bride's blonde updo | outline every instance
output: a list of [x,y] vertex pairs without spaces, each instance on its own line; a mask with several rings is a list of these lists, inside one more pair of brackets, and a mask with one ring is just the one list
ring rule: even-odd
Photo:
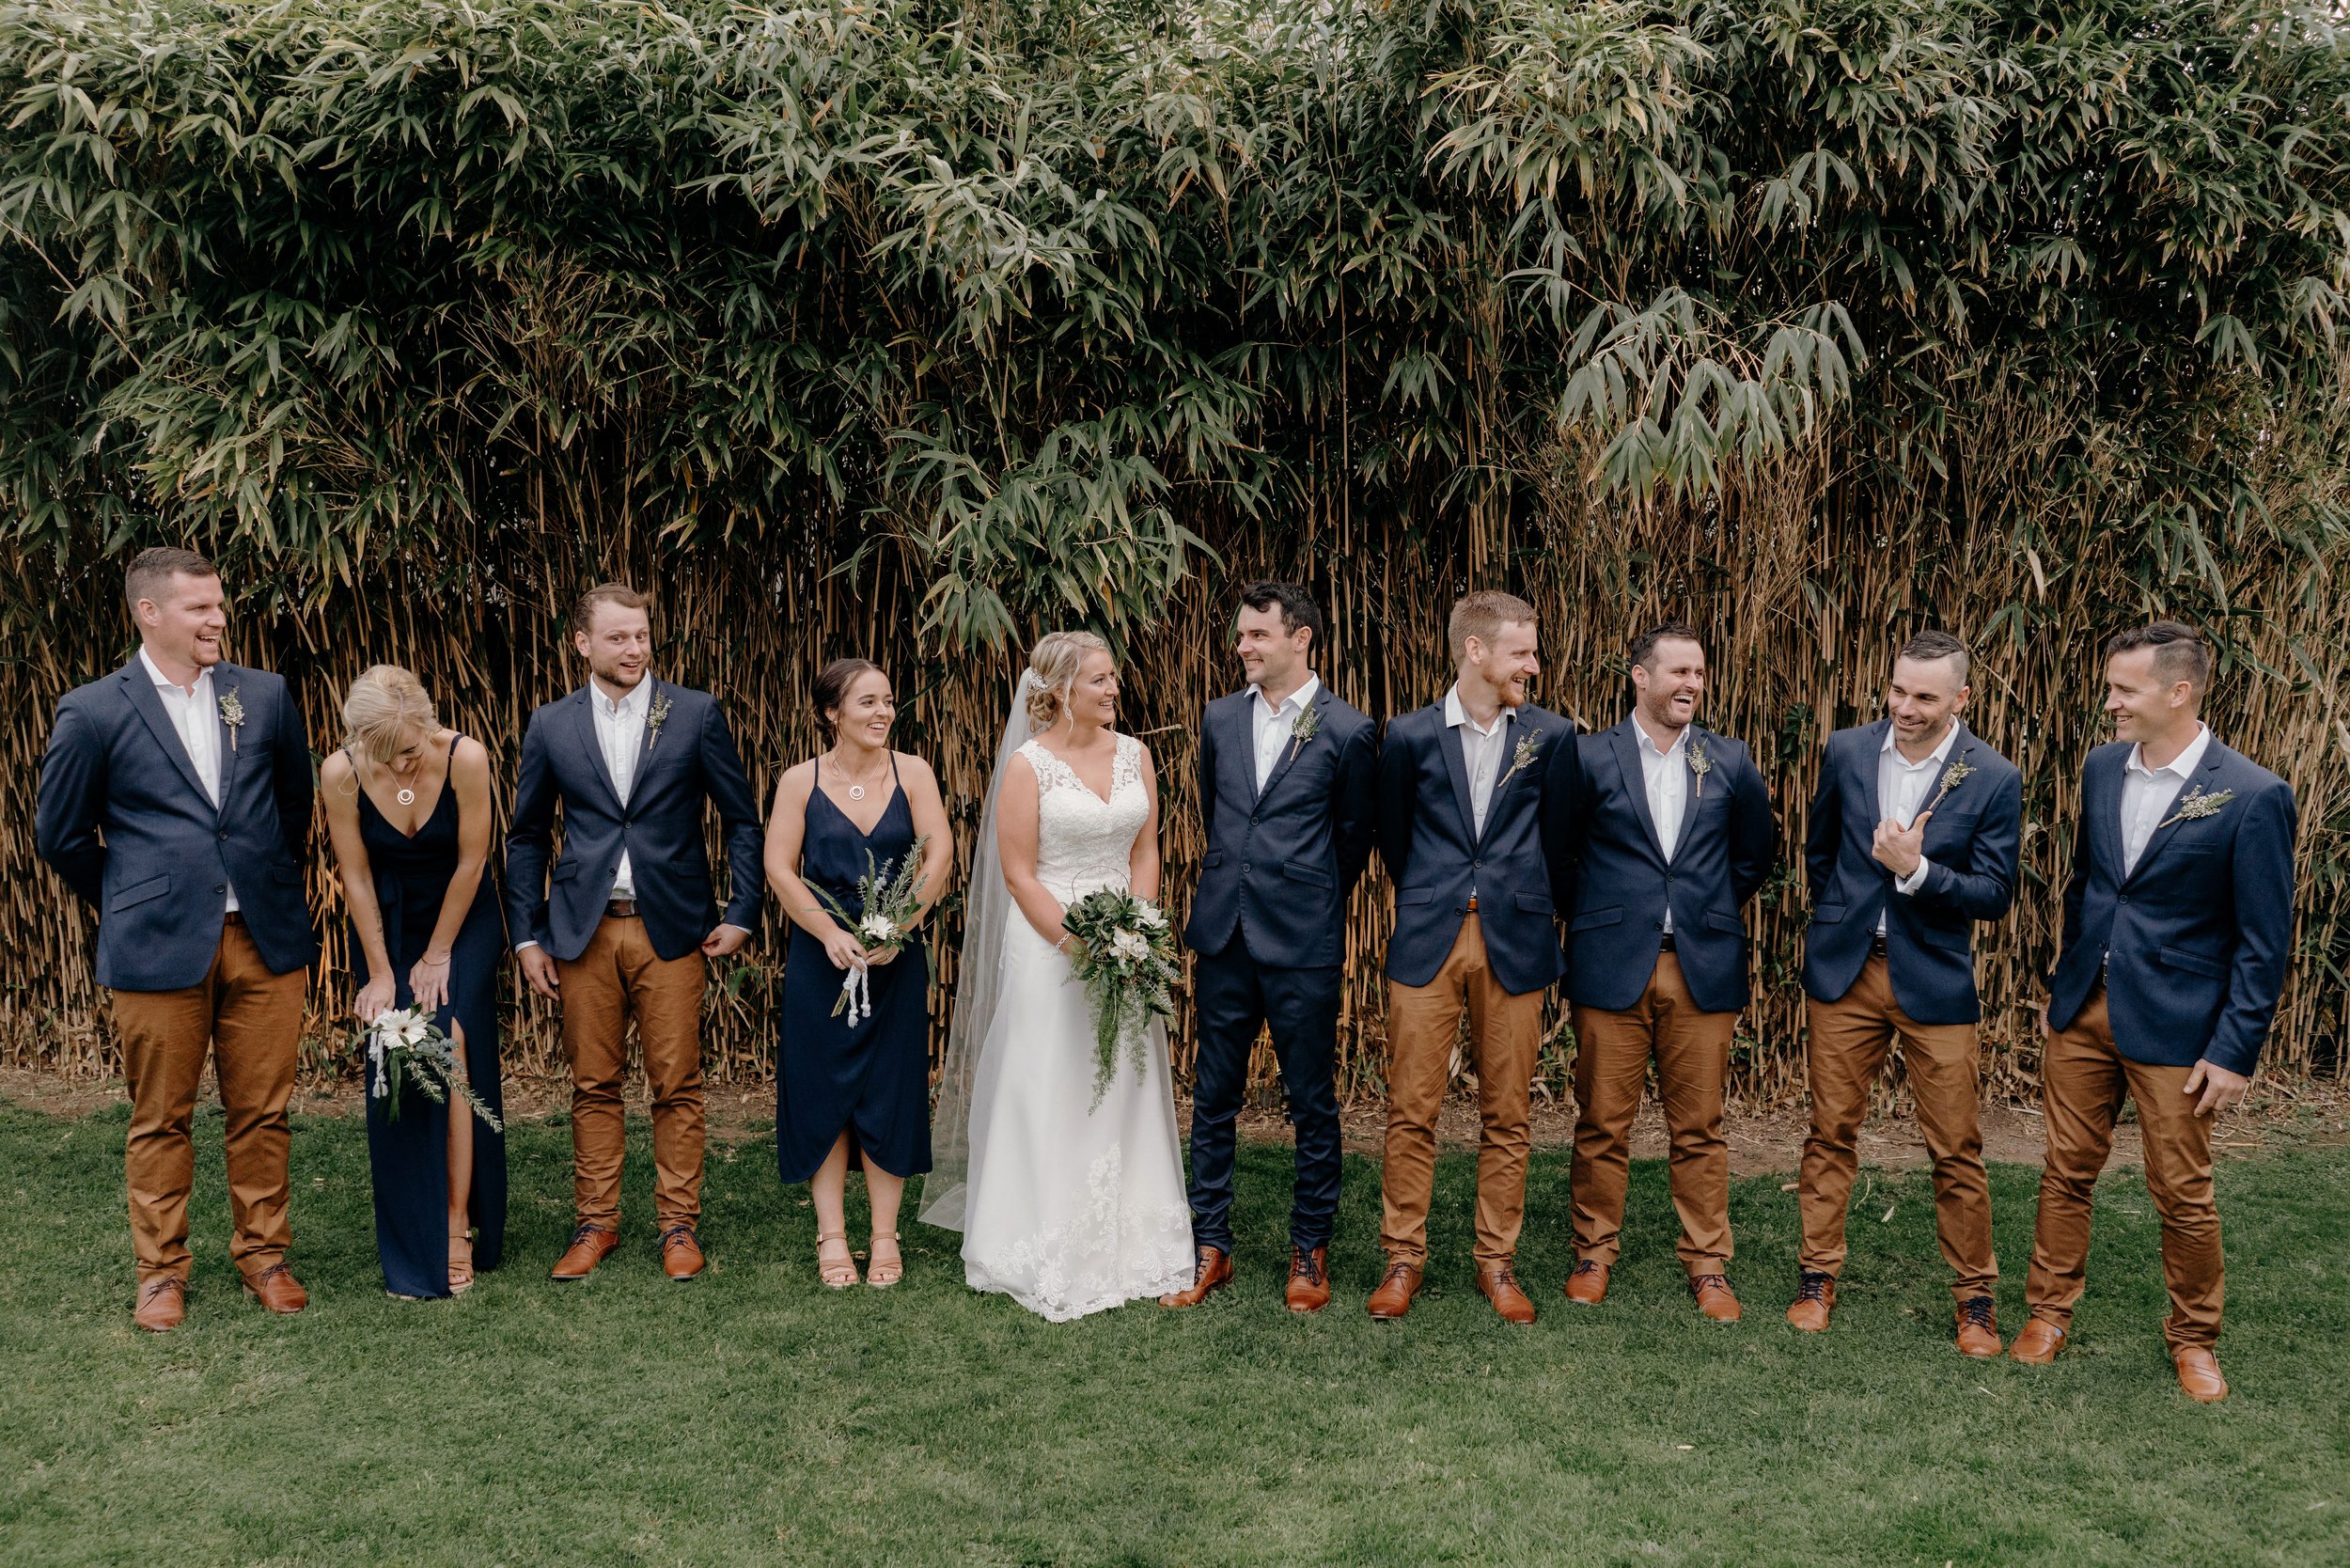
[[416,676],[402,666],[383,663],[366,669],[352,682],[340,712],[346,733],[345,745],[379,763],[386,763],[401,750],[404,734],[412,728],[422,728],[429,735],[439,729],[434,703]]
[[1026,702],[1032,725],[1039,732],[1052,729],[1068,712],[1068,697],[1089,652],[1109,652],[1108,645],[1099,636],[1087,631],[1048,633],[1035,647],[1029,657],[1029,674],[1033,677]]

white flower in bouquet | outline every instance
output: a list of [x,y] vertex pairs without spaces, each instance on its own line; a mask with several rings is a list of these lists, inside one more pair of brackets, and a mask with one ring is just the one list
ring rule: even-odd
[[1132,961],[1138,961],[1148,956],[1151,950],[1148,941],[1135,931],[1120,931],[1112,938],[1111,945],[1114,952],[1120,957]]
[[1077,944],[1071,954],[1075,974],[1085,987],[1096,1027],[1093,1105],[1097,1108],[1123,1054],[1138,1072],[1144,1069],[1150,1025],[1174,1015],[1173,988],[1182,971],[1167,917],[1152,902],[1120,890],[1103,889],[1075,900],[1064,912],[1063,925]]
[[869,948],[886,945],[894,941],[899,935],[898,926],[886,916],[877,912],[867,914],[859,923],[857,931]]
[[384,1011],[365,1027],[370,1097],[385,1101],[386,1119],[399,1119],[403,1090],[412,1085],[435,1104],[446,1105],[452,1090],[468,1104],[478,1118],[494,1130],[503,1131],[503,1121],[472,1088],[458,1062],[455,1045],[424,1010],[413,1008]]
[[1136,922],[1145,929],[1154,932],[1162,932],[1167,929],[1168,921],[1165,912],[1154,903],[1147,901],[1139,901],[1135,914]]

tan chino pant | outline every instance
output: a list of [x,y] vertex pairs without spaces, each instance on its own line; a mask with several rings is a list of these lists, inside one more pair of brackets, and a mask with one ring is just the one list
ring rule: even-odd
[[1952,1293],[1957,1301],[1990,1294],[1998,1277],[1987,1175],[1982,1157],[1979,1098],[1980,1051],[1975,1025],[1922,1025],[1905,1015],[1893,995],[1886,958],[1872,955],[1844,996],[1833,1002],[1808,1001],[1808,1069],[1811,1115],[1800,1169],[1801,1270],[1838,1276],[1846,1258],[1845,1221],[1857,1163],[1856,1144],[1875,1082],[1898,1037],[1932,1164],[1937,1238],[1943,1258],[1953,1273]]
[[2160,1220],[2162,1267],[2170,1308],[2164,1334],[2171,1347],[2213,1347],[2219,1336],[2224,1298],[2224,1269],[2211,1152],[2214,1118],[2194,1114],[2194,1099],[2183,1090],[2193,1069],[2138,1063],[2120,1056],[2111,1034],[2106,992],[2099,986],[2068,1028],[2053,1033],[2044,1051],[2043,1086],[2047,1148],[2025,1297],[2031,1313],[2067,1328],[2083,1291],[2091,1233],[2092,1190],[2110,1152],[2115,1122],[2124,1096],[2136,1103],[2143,1150],[2146,1185]]
[[1668,1134],[1670,1191],[1682,1229],[1677,1253],[1689,1276],[1721,1274],[1733,1251],[1728,1212],[1730,1166],[1722,1127],[1724,1085],[1736,1012],[1700,1011],[1691,996],[1675,952],[1663,952],[1637,1005],[1617,1011],[1578,1006],[1572,1011],[1577,1051],[1574,1076],[1578,1111],[1572,1176],[1574,1241],[1576,1258],[1613,1266],[1618,1258],[1630,1161],[1631,1131],[1653,1059]]
[[623,1097],[626,1027],[632,1015],[635,1022],[652,1110],[657,1227],[697,1225],[703,1171],[705,1112],[700,1062],[699,1014],[706,976],[706,962],[698,950],[668,961],[655,954],[641,918],[605,917],[579,958],[559,964],[563,1043],[572,1069],[575,1201],[578,1224],[618,1229],[625,1142]]
[[232,1260],[248,1278],[281,1262],[290,1244],[288,1106],[296,1074],[307,972],[271,973],[242,922],[227,924],[206,978],[195,986],[168,992],[113,991],[110,995],[133,1105],[124,1167],[139,1284],[163,1277],[187,1280],[191,1266],[187,1213],[194,1177],[191,1126],[207,1055],[211,1056],[226,1119],[226,1161],[233,1221]]
[[1480,1128],[1475,1215],[1475,1257],[1480,1265],[1511,1261],[1523,1225],[1525,1184],[1530,1140],[1529,1088],[1541,1043],[1542,990],[1513,996],[1504,989],[1488,965],[1479,916],[1470,914],[1437,976],[1426,986],[1389,985],[1388,1022],[1390,1048],[1388,1113],[1384,1159],[1382,1247],[1389,1261],[1424,1268],[1436,1151],[1435,1132],[1462,1011],[1469,1017],[1470,1060],[1478,1080]]

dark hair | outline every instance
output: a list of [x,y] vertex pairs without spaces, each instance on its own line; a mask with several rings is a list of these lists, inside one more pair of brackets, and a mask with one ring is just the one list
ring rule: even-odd
[[599,605],[608,604],[623,608],[649,611],[650,600],[636,589],[622,583],[605,582],[588,588],[576,600],[571,615],[571,628],[577,635],[591,635],[595,612]]
[[2163,619],[2116,634],[2108,641],[2105,650],[2107,658],[2141,648],[2153,648],[2155,674],[2169,682],[2186,681],[2200,693],[2207,687],[2213,664],[2208,644],[2197,631],[2177,620]]
[[1659,642],[1668,639],[1688,640],[1702,647],[1702,639],[1692,626],[1677,620],[1667,620],[1632,638],[1626,646],[1627,666],[1649,666]]
[[176,547],[153,547],[138,552],[125,572],[125,601],[134,612],[140,600],[152,600],[170,579],[180,575],[218,579],[218,571],[207,558],[195,552]]
[[1240,593],[1241,603],[1248,608],[1261,611],[1279,606],[1284,631],[1292,635],[1302,628],[1312,633],[1308,652],[1319,652],[1326,639],[1325,622],[1320,608],[1305,588],[1295,584],[1273,581],[1256,581],[1243,588]]
[[1954,661],[1956,678],[1962,686],[1967,683],[1971,661],[1966,645],[1950,634],[1936,630],[1919,632],[1899,649],[1896,656],[1924,663],[1946,659]]
[[838,726],[829,715],[830,711],[838,708],[845,700],[853,684],[865,672],[880,672],[880,666],[871,661],[857,657],[845,657],[829,662],[815,679],[811,693],[811,703],[816,724],[826,746],[838,743]]

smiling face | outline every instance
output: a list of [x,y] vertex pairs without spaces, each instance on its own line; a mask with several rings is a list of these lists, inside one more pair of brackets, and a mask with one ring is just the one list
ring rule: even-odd
[[1705,683],[1705,660],[1702,648],[1693,640],[1670,636],[1658,638],[1646,662],[1633,666],[1632,675],[1639,713],[1653,725],[1675,731],[1693,722]]
[[587,660],[594,676],[613,690],[623,693],[633,691],[649,668],[650,646],[649,615],[645,610],[604,602],[596,604],[588,630],[574,635],[575,650]]
[[1303,682],[1312,634],[1304,626],[1292,632],[1286,628],[1281,606],[1277,603],[1261,609],[1244,604],[1235,617],[1235,648],[1249,683],[1285,692]]
[[1460,666],[1462,677],[1482,682],[1503,708],[1517,708],[1528,700],[1528,682],[1540,673],[1536,627],[1530,622],[1504,621],[1490,641],[1474,635],[1465,640]]
[[2156,667],[2156,648],[2139,647],[2115,653],[2107,661],[2104,712],[2114,724],[2117,740],[2138,744],[2158,744],[2183,730],[2191,730],[2196,721],[2197,701],[2194,684],[2185,678],[2166,679]]
[[1085,654],[1067,698],[1067,709],[1073,722],[1107,728],[1115,724],[1120,685],[1113,657],[1106,651],[1089,650]]
[[395,748],[387,755],[381,755],[376,758],[392,775],[404,780],[414,778],[420,771],[433,738],[433,731],[422,725],[405,725],[400,731]]
[[226,626],[225,590],[218,576],[174,573],[149,597],[141,597],[133,606],[142,640],[159,665],[191,666],[199,673],[218,663],[222,656],[221,637]]
[[886,749],[896,715],[894,694],[887,675],[877,669],[867,669],[854,679],[839,704],[826,712],[840,744],[877,751]]
[[1888,693],[1888,708],[1898,744],[1908,749],[1931,751],[1964,709],[1971,689],[1958,681],[1955,661],[1948,658],[1925,660],[1897,657]]

